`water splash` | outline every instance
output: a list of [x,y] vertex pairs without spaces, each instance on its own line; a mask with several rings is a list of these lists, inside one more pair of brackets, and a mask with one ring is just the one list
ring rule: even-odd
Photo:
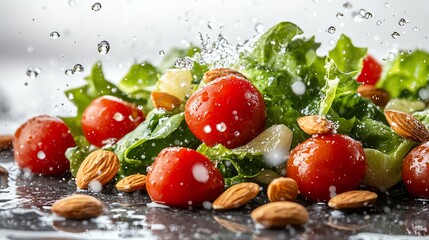
[[41,69],[38,67],[29,67],[26,72],[27,77],[31,79],[33,79],[37,78],[37,76],[41,73]]
[[91,8],[93,11],[97,11],[101,10],[102,6],[101,4],[97,2],[98,3],[94,3]]
[[105,55],[109,52],[110,48],[110,45],[108,41],[102,40],[104,41],[101,41],[98,45],[98,52],[103,55]]
[[50,37],[55,40],[59,38],[60,36],[60,34],[56,31],[52,32],[51,31]]

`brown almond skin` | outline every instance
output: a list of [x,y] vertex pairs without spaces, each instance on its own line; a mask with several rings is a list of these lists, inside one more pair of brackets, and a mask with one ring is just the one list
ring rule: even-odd
[[320,134],[324,134],[332,132],[333,128],[333,124],[324,116],[311,115],[307,116],[301,117],[297,119],[297,122],[301,129],[306,133],[310,135]]
[[118,171],[120,166],[120,164],[116,154],[110,151],[102,150],[101,149],[93,152],[87,156],[80,166],[76,175],[76,182],[77,186],[81,189],[87,189],[91,181],[99,181],[101,185],[107,184],[110,180],[114,178]]
[[392,129],[399,135],[404,138],[417,142],[423,143],[429,141],[429,132],[424,125],[420,121],[410,114],[394,110],[387,109],[384,112],[387,120]]
[[0,165],[0,176],[7,176],[9,174],[7,170],[7,169]]
[[350,209],[366,207],[371,206],[374,204],[377,198],[377,194],[373,192],[369,191],[361,190],[353,190],[355,191],[350,191],[339,194],[330,199],[328,203],[328,206],[332,208],[339,209]]
[[250,182],[243,182],[245,183],[240,183],[232,186],[225,191],[214,201],[212,205],[213,209],[219,210],[223,210],[232,209],[238,208],[246,204],[251,200],[256,197],[260,190],[260,188],[258,184]]
[[305,207],[297,203],[284,201],[282,202],[274,202],[268,203],[259,207],[255,209],[251,212],[251,217],[255,223],[257,223],[267,228],[279,228],[284,227],[288,225],[300,225],[304,224],[308,222],[309,216],[308,212]]
[[83,220],[84,219],[95,218],[99,216],[103,213],[103,204],[97,199],[91,196],[87,195],[80,194],[76,194],[68,197],[63,198],[55,202],[52,206],[51,210],[59,216],[71,219]]
[[0,135],[0,151],[4,150],[8,150],[12,148],[13,136],[11,135]]
[[358,93],[364,98],[366,98],[372,101],[376,105],[381,107],[385,107],[389,101],[390,100],[390,96],[388,92],[383,89],[379,88],[374,87],[376,86],[370,85],[360,85],[357,90]]
[[216,69],[212,69],[206,72],[203,77],[203,81],[206,83],[216,80],[216,79],[232,75],[246,79],[247,79],[243,74],[239,73],[239,72],[229,68],[214,68]]
[[151,99],[152,103],[156,109],[165,109],[163,110],[171,111],[180,106],[182,102],[177,97],[172,95],[165,92],[158,91],[155,91],[151,92]]
[[116,188],[120,191],[125,192],[133,192],[139,190],[145,189],[146,187],[145,182],[146,184],[146,175],[140,174],[132,174],[134,175],[130,175],[122,179],[116,184]]
[[294,179],[285,177],[282,177],[275,179],[270,183],[268,187],[267,192],[268,197],[271,202],[284,201],[296,201],[297,197],[299,191],[297,182]]

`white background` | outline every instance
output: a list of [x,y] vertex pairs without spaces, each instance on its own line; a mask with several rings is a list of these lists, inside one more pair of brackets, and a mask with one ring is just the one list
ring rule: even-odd
[[[119,81],[132,63],[147,60],[160,62],[159,50],[167,51],[174,46],[183,46],[189,42],[198,43],[198,31],[215,36],[220,32],[232,43],[238,43],[255,35],[255,25],[262,24],[266,29],[281,21],[290,21],[299,25],[304,31],[306,36],[316,35],[316,40],[322,43],[321,54],[326,53],[342,32],[349,35],[356,45],[369,47],[369,52],[381,60],[399,49],[429,48],[429,16],[428,12],[429,2],[424,0],[402,1],[374,1],[370,0],[350,1],[352,9],[345,9],[343,5],[346,1],[310,0],[287,1],[283,0],[263,1],[232,0],[228,1],[194,1],[188,0],[154,1],[99,1],[102,6],[100,11],[92,11],[91,7],[96,1],[72,0],[46,0],[42,1],[0,0],[0,134],[13,133],[19,124],[32,116],[40,114],[63,115],[74,115],[74,108],[63,94],[64,89],[82,84],[82,78],[87,75],[93,63],[97,60],[102,60],[108,80],[115,82]],[[64,71],[78,63],[85,67],[85,72],[74,76],[65,76]],[[97,44],[104,39],[110,42],[111,48],[107,55],[100,55],[97,50]],[[372,18],[356,21],[353,15],[362,8],[373,14]],[[26,75],[27,67],[39,67],[42,71],[36,79],[29,79]],[[58,31],[61,36],[55,40],[50,37],[52,31]],[[410,22],[400,27],[398,22],[402,17]],[[337,29],[333,35],[326,30],[332,25]],[[390,35],[395,31],[401,34],[400,38],[394,39]],[[217,28],[210,30],[207,25],[212,20]],[[336,18],[338,12],[345,14],[343,18]],[[382,21],[381,26],[376,25],[377,21]],[[416,26],[420,31],[413,31]],[[225,26],[220,30],[219,25]]]

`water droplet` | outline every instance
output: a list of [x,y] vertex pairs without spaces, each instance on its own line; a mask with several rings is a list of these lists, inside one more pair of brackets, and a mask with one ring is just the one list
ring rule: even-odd
[[210,21],[207,23],[207,27],[211,30],[215,29],[216,27],[216,23],[214,21]]
[[401,35],[397,32],[393,32],[391,35],[392,38],[396,39]]
[[37,67],[33,68],[34,67],[29,67],[26,72],[27,77],[31,79],[35,79],[41,72],[41,69]]
[[344,8],[347,9],[351,9],[352,8],[352,4],[349,2],[345,2],[343,5]]
[[413,32],[414,31],[416,32],[420,30],[420,28],[416,26],[413,28]]
[[259,34],[263,33],[264,31],[264,27],[261,23],[257,23],[255,26],[255,31]]
[[160,50],[159,53],[160,56],[164,56],[165,54],[166,53],[162,50]]
[[73,68],[73,73],[80,73],[84,71],[84,67],[80,64],[76,64]]
[[409,21],[403,18],[401,18],[398,22],[398,23],[400,26],[404,26],[405,24],[409,22]]
[[101,4],[97,2],[98,3],[94,3],[91,8],[93,11],[97,11],[101,10],[102,6]]
[[360,9],[359,11],[359,15],[363,17],[364,16],[366,16],[364,15],[368,12],[364,9]]
[[96,192],[100,192],[102,189],[102,183],[101,185],[100,181],[96,180],[92,180],[88,185],[88,187],[91,191]]
[[73,75],[73,70],[71,69],[66,69],[65,72],[66,75],[69,76]]
[[226,124],[223,122],[220,123],[216,125],[216,129],[220,132],[225,132],[227,128]]
[[115,119],[113,120],[120,121],[124,120],[124,118],[123,114],[122,114],[118,112],[116,112],[113,117]]
[[47,157],[46,156],[45,152],[41,151],[40,150],[37,154],[37,158],[41,160],[43,160]]
[[388,8],[390,5],[390,3],[386,2],[384,5],[385,8]]
[[327,30],[327,32],[331,34],[335,33],[336,29],[334,26],[330,26]]
[[297,81],[293,83],[291,87],[292,87],[292,91],[297,95],[301,95],[305,93],[306,89],[305,83],[302,81]]
[[195,180],[202,183],[206,183],[209,179],[209,173],[208,169],[204,165],[200,163],[197,163],[192,166],[192,173]]
[[208,134],[209,133],[212,131],[211,127],[209,125],[205,125],[207,126],[204,126],[203,131]]
[[74,99],[74,95],[71,93],[69,93],[67,97],[68,97],[69,101],[70,100]]
[[57,39],[61,36],[60,35],[57,31],[55,31],[51,33],[50,36],[52,39]]
[[382,25],[382,21],[380,20],[379,20],[376,22],[377,26],[381,26]]
[[109,52],[110,48],[110,46],[109,42],[104,40],[105,41],[101,41],[98,45],[98,52],[103,55],[105,55]]
[[80,4],[79,3],[77,0],[69,0],[68,3],[70,7],[74,7]]
[[28,86],[28,82],[25,82],[24,85],[27,86]]
[[336,15],[336,17],[340,19],[343,18],[344,14],[340,12],[339,11]]
[[369,19],[373,17],[373,14],[369,12],[366,12],[364,16],[365,19]]

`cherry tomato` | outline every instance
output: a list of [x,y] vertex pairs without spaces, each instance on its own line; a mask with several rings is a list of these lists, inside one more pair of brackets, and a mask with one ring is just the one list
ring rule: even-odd
[[405,158],[402,165],[402,179],[405,185],[407,190],[411,195],[419,197],[429,198],[429,142],[420,145],[410,151]]
[[67,172],[69,169],[69,162],[65,155],[67,148],[75,146],[74,140],[68,128],[62,120],[51,116],[42,115],[30,119],[18,128],[14,136],[13,146],[14,148],[14,158],[20,168],[25,169],[29,169],[32,173],[41,174],[57,174]]
[[264,130],[265,122],[265,104],[261,93],[246,79],[235,76],[228,76],[213,81],[204,86],[193,94],[188,100],[185,107],[185,120],[193,134],[199,139],[209,146],[213,146],[217,144],[221,144],[228,148],[234,148],[246,144]]
[[115,142],[134,129],[145,119],[143,112],[135,105],[124,101],[116,97],[110,96],[102,96],[92,101],[83,113],[81,123],[83,132],[88,142],[98,147],[101,147],[107,143]]
[[220,172],[207,157],[191,149],[178,147],[171,147],[161,151],[148,172],[146,183],[146,188],[149,195],[154,202],[179,207],[199,206],[205,201],[213,201],[224,191],[224,184],[223,177]]
[[358,188],[365,175],[367,164],[365,155],[363,149],[358,142],[345,135],[337,134],[328,134],[326,135],[318,135],[304,141],[292,150],[288,161],[286,170],[287,176],[296,180],[300,190],[300,194],[306,198],[313,201],[326,201],[335,195],[340,193]]
[[362,71],[358,77],[357,80],[359,82],[370,85],[375,85],[380,78],[382,73],[382,66],[378,61],[368,54],[363,61],[363,66]]

